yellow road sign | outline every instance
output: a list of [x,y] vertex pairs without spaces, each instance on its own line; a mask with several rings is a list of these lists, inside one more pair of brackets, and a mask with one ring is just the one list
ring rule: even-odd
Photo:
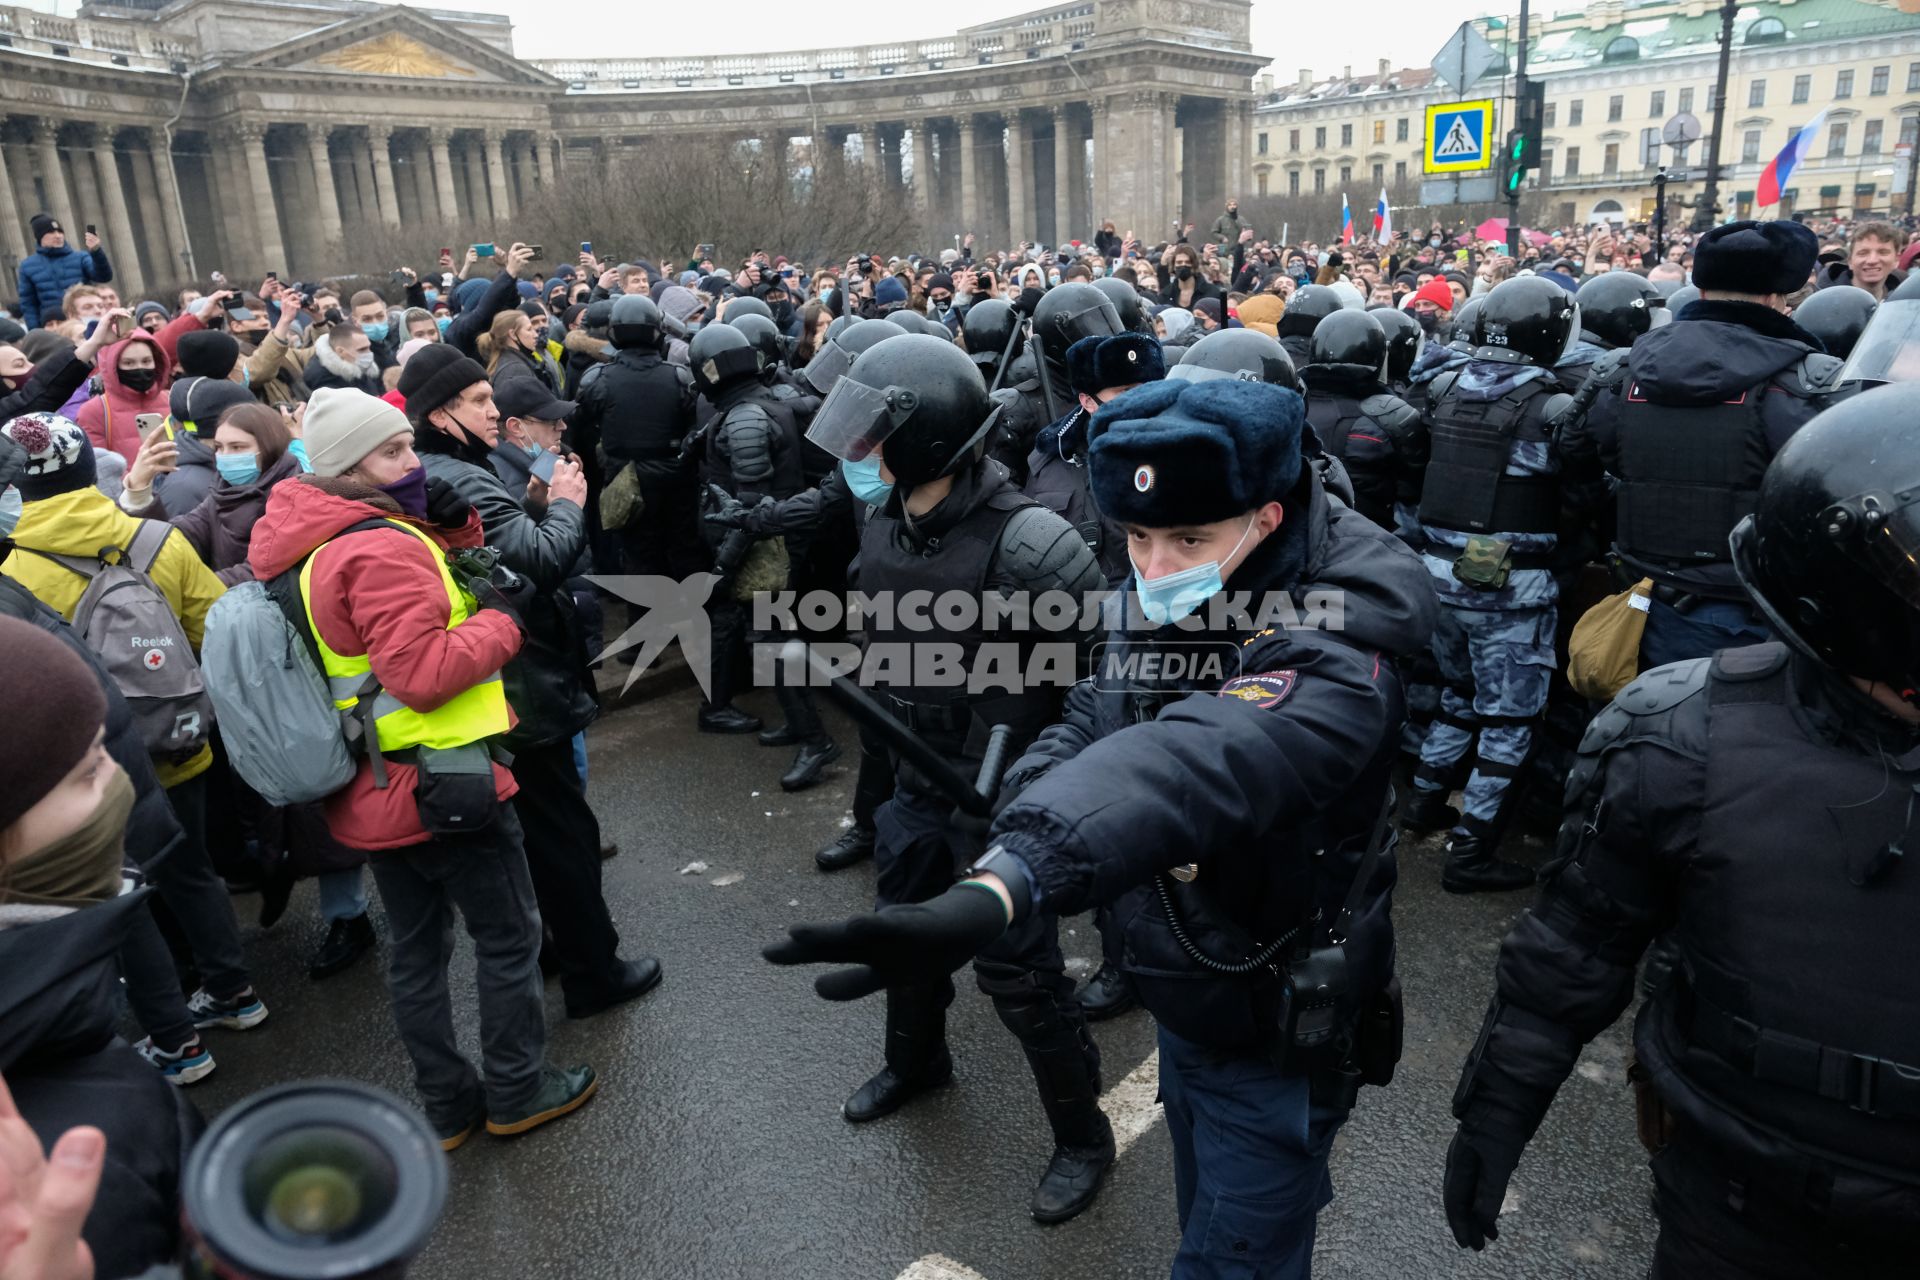
[[1431,105],[1426,108],[1426,137],[1424,167],[1426,173],[1450,173],[1489,169],[1493,163],[1496,145],[1493,135],[1494,100],[1479,100]]

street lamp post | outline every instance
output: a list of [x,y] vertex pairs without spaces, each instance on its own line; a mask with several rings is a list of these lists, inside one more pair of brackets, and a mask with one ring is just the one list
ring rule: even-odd
[[1724,126],[1735,18],[1738,10],[1738,0],[1725,0],[1720,9],[1721,27],[1719,60],[1713,100],[1713,128],[1708,140],[1705,180],[1691,228],[1697,233],[1713,228],[1719,209],[1718,203],[1720,168],[1720,150]]

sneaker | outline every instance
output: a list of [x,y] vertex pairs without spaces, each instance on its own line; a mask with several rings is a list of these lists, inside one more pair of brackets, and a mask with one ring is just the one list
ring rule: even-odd
[[246,1030],[261,1024],[268,1016],[268,1009],[249,986],[230,998],[216,998],[204,987],[196,991],[188,1000],[188,1008],[197,1028],[204,1029],[219,1027],[232,1030]]
[[462,1120],[450,1126],[436,1126],[436,1135],[443,1151],[452,1152],[464,1144],[487,1121],[484,1100],[476,1100],[470,1113]]
[[598,1086],[593,1068],[585,1065],[566,1070],[548,1066],[543,1068],[540,1088],[524,1107],[511,1114],[487,1117],[486,1125],[488,1132],[496,1136],[513,1136],[522,1134],[578,1109],[593,1096]]
[[195,1083],[205,1078],[215,1070],[215,1060],[197,1035],[175,1052],[158,1049],[150,1036],[134,1045],[135,1050],[151,1065],[157,1068],[171,1085],[183,1087]]

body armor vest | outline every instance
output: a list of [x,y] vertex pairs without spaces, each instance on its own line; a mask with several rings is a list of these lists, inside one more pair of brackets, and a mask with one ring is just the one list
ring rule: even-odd
[[1353,488],[1355,509],[1380,526],[1392,529],[1394,445],[1383,428],[1366,413],[1361,399],[1341,392],[1310,392],[1306,406],[1306,419],[1314,429],[1326,453],[1342,460]]
[[1618,418],[1618,547],[1636,558],[1685,566],[1730,561],[1729,536],[1739,521],[1753,510],[1759,484],[1770,458],[1760,411],[1767,384],[1750,388],[1736,399],[1719,405],[1677,406],[1651,403],[1638,382],[1628,379]]
[[1504,474],[1514,441],[1547,441],[1538,403],[1555,392],[1551,379],[1535,379],[1494,401],[1466,401],[1453,394],[1443,394],[1431,410],[1431,449],[1418,516],[1422,524],[1474,533],[1557,533],[1559,526],[1559,482],[1553,475],[1515,476]]

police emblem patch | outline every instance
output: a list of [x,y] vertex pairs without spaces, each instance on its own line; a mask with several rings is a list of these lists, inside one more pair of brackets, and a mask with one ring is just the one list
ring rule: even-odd
[[1144,493],[1152,488],[1156,475],[1154,467],[1150,465],[1143,465],[1137,468],[1134,477],[1134,483],[1137,491]]
[[1274,707],[1287,697],[1297,682],[1297,672],[1292,669],[1238,677],[1225,683],[1218,691],[1219,696],[1235,698],[1262,709]]

